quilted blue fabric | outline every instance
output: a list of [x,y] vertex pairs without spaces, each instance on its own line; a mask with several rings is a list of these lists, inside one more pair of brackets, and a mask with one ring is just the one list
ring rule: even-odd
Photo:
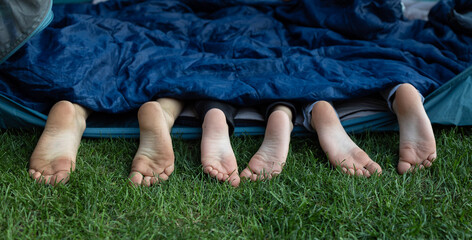
[[0,66],[0,93],[30,108],[46,113],[55,102],[66,99],[96,111],[113,113],[126,112],[140,107],[144,102],[161,97],[172,97],[186,100],[203,99],[218,99],[240,105],[253,105],[282,99],[297,102],[347,99],[371,94],[390,86],[406,82],[413,84],[424,96],[449,80],[472,64],[472,35],[468,24],[458,24],[454,16],[467,16],[472,10],[472,0],[445,0],[435,6],[430,13],[430,21],[410,21],[403,18],[400,0],[181,0],[140,0],[117,0],[96,5],[86,4],[70,4],[53,6],[55,18],[51,24]]

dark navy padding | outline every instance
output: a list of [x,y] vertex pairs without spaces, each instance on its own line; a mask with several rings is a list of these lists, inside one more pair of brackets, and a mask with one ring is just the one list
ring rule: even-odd
[[339,100],[368,95],[390,86],[406,82],[413,84],[423,95],[427,95],[464,70],[472,63],[472,38],[467,28],[446,17],[455,11],[464,15],[472,10],[472,2],[467,0],[443,1],[433,8],[429,17],[431,21],[410,21],[403,19],[399,0],[303,0],[281,1],[271,0],[251,1],[247,0],[228,1],[207,0],[183,1],[140,1],[122,0],[95,5],[87,4],[66,4],[53,7],[55,18],[51,25],[34,37],[0,67],[0,93],[26,107],[45,114],[56,101],[69,100],[98,112],[119,113],[134,111],[147,101],[162,97],[174,97],[187,100],[204,99],[217,99],[239,105],[254,105],[280,100],[307,102],[318,100]]

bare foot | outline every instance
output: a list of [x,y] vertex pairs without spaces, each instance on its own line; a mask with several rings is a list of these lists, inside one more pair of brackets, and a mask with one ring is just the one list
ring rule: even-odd
[[290,135],[293,128],[293,125],[291,121],[291,117],[285,111],[277,110],[273,112],[269,117],[263,142],[261,146],[254,156],[251,159],[247,167],[242,171],[240,176],[251,179],[253,181],[260,179],[270,179],[274,176],[280,174],[285,163],[289,151]]
[[335,111],[329,102],[321,101],[313,106],[311,124],[316,131],[319,139],[320,145],[327,155],[329,160],[332,165],[341,167],[344,172],[349,175],[354,175],[370,177],[373,174],[381,174],[382,170],[380,166],[375,162],[361,149],[356,145],[346,133],[337,116]]
[[220,181],[228,181],[232,186],[236,187],[239,185],[240,181],[236,159],[230,142],[228,127],[224,113],[218,109],[211,109],[206,114],[202,127],[201,158],[203,169],[203,171],[211,176],[216,178]]
[[437,156],[435,139],[431,123],[425,111],[418,92],[415,87],[409,84],[402,84],[396,92],[393,107],[398,119],[400,130],[399,156],[398,171],[401,174],[426,167],[430,167]]
[[85,108],[67,101],[60,101],[53,106],[49,113],[45,128],[30,158],[29,171],[30,176],[37,181],[53,185],[60,183],[66,183],[69,179],[70,172],[75,170],[77,152],[79,147],[81,138],[86,126],[86,119],[90,113]]
[[162,180],[167,180],[174,169],[174,155],[170,133],[174,120],[168,113],[166,113],[158,102],[154,101],[152,102],[148,102],[142,105],[138,113],[138,118],[140,129],[140,143],[136,154],[133,160],[131,170],[129,177],[131,182],[136,185],[144,185],[149,186],[158,183]]

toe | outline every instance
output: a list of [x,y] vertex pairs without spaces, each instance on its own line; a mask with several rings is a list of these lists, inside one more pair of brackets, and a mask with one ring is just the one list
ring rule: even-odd
[[70,176],[68,171],[63,171],[56,173],[51,179],[50,184],[53,185],[62,184],[66,184],[68,181]]
[[252,174],[252,172],[248,169],[250,168],[246,168],[241,172],[240,177],[243,178],[250,178]]
[[261,176],[260,179],[263,180],[270,180],[273,178],[271,177],[277,175],[277,173],[270,173],[266,171],[264,171],[259,175]]
[[32,178],[37,181],[39,181],[42,175],[41,172],[37,171],[32,174]]
[[350,168],[348,170],[348,175],[355,175],[355,173],[354,169]]
[[411,168],[407,170],[407,172],[414,173],[418,172],[420,170],[424,169],[424,166],[421,164],[417,164],[419,165],[413,165],[410,167]]
[[[168,178],[174,170],[174,164],[172,164],[172,165],[166,168],[165,169],[162,175],[166,175],[167,177]],[[163,179],[166,180],[168,179]]]
[[405,161],[399,161],[397,169],[399,174],[404,174],[408,172],[412,166],[411,164]]
[[267,175],[263,174],[258,174],[260,175],[256,175],[258,180],[263,180],[267,179]]
[[144,177],[143,176],[140,172],[134,171],[130,173],[129,178],[131,182],[130,183],[130,184],[135,185],[141,185]]
[[240,183],[240,179],[238,175],[236,174],[234,174],[230,176],[228,180],[230,184],[234,187],[238,187]]
[[265,169],[261,172],[260,176],[261,174],[261,178],[262,180],[266,179],[268,180],[272,179],[272,174],[274,174],[270,172],[265,170]]
[[425,167],[431,167],[432,163],[428,160],[424,160],[426,161],[423,161],[422,165]]
[[271,179],[279,175],[281,173],[279,172],[275,172],[271,173],[268,177],[268,179]]
[[224,179],[224,174],[216,171],[217,170],[213,170],[217,172],[216,173],[214,176],[211,177],[216,177],[219,181],[223,181],[227,179]]
[[356,169],[355,174],[357,176],[364,176],[364,172],[360,169]]
[[162,173],[157,175],[153,178],[156,179],[158,181],[167,181],[169,179],[169,175],[166,174],[166,173]]
[[204,173],[209,174],[210,174],[210,172],[214,169],[210,166],[204,166],[203,169]]
[[223,180],[225,180],[229,179],[230,175],[228,174],[223,174]]
[[212,169],[209,173],[211,177],[217,177],[218,172],[219,173],[216,169]]
[[[382,173],[382,170],[379,164],[373,161],[371,162],[365,166],[365,170],[366,168],[369,174],[368,175],[370,176],[374,174],[379,175]],[[364,174],[364,175],[368,176],[365,174]]]
[[159,178],[155,176],[150,179],[150,184],[151,186],[154,185],[158,184],[160,182],[160,178]]
[[142,184],[148,187],[151,185],[151,178],[153,178],[149,176],[145,176],[143,179]]
[[52,175],[42,175],[41,179],[40,177],[40,182],[43,184],[49,185],[47,184],[53,184],[51,183],[52,177]]
[[437,153],[435,151],[433,154],[429,155],[430,156],[426,159],[429,160],[430,162],[434,162],[435,161],[437,157]]

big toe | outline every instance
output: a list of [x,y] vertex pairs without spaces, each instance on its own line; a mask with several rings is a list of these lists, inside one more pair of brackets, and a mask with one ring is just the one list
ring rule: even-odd
[[435,161],[437,157],[437,152],[434,152],[434,153],[428,156],[427,160],[431,162],[431,163]]
[[228,179],[229,183],[234,187],[238,187],[240,183],[240,178],[238,174],[237,173],[233,173]]
[[399,161],[397,169],[399,174],[404,174],[408,172],[412,166],[411,163],[410,163],[406,161]]

